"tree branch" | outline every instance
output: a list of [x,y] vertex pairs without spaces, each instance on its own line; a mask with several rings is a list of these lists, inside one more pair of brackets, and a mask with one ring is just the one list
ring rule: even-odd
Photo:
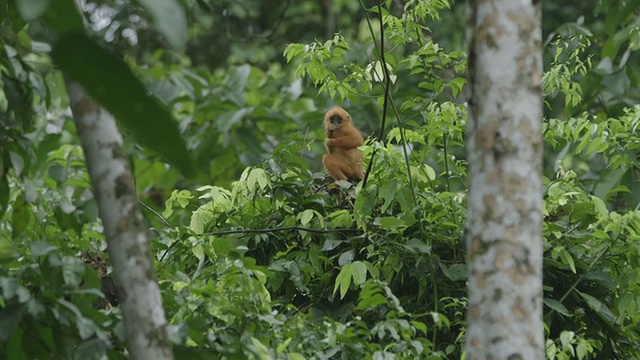
[[299,226],[287,226],[285,227],[280,227],[260,229],[244,229],[224,230],[220,231],[203,233],[202,235],[211,235],[215,236],[233,234],[258,234],[274,232],[289,231],[304,231],[323,234],[330,233],[358,233],[362,231],[359,229],[326,229],[310,228]]

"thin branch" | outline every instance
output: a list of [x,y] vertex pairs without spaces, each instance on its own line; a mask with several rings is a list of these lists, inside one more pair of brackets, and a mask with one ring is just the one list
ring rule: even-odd
[[173,228],[172,227],[164,217],[149,206],[143,202],[139,199],[138,198],[138,203],[143,207],[155,215],[166,227],[171,228]]
[[326,229],[310,228],[299,226],[287,226],[283,227],[279,227],[260,229],[243,229],[225,230],[213,232],[206,232],[201,235],[211,235],[215,236],[233,234],[258,234],[274,232],[291,231],[307,231],[307,232],[323,234],[330,233],[358,233],[362,231],[358,229]]
[[[223,230],[219,231],[202,233],[201,236],[203,235],[216,236],[234,234],[258,234],[287,231],[304,231],[321,234],[334,233],[364,233],[358,229],[326,229],[310,228],[299,226],[286,226],[284,227],[279,227],[260,229],[245,229]],[[172,244],[169,247],[162,256],[160,260],[161,265],[158,269],[158,273],[164,270],[170,263],[163,262],[164,256],[170,252],[179,242],[177,241]]]
[[[377,141],[381,144],[384,138],[384,130],[386,126],[387,109],[388,107],[391,82],[389,71],[388,72],[385,56],[384,33],[384,28],[382,12],[382,0],[379,0],[377,5],[378,11],[378,16],[380,28],[380,46],[378,49],[381,65],[384,75],[385,80],[383,104],[382,117],[380,126],[380,130],[378,134]],[[374,160],[377,152],[377,148],[374,148],[366,170],[362,185],[362,189],[366,189],[368,178],[373,166]],[[371,28],[372,34],[373,36],[373,32]],[[370,23],[369,25],[371,29]]]

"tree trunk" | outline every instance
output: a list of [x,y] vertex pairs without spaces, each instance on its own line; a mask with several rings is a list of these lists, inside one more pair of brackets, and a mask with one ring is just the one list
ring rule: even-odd
[[112,263],[118,298],[122,307],[127,341],[132,359],[173,359],[172,350],[167,334],[167,323],[162,305],[159,287],[156,280],[142,216],[138,203],[130,168],[124,154],[122,137],[118,130],[113,116],[96,104],[86,93],[79,84],[67,80],[67,85],[70,102],[79,137],[82,143],[93,188],[108,245],[109,258]]
[[466,240],[469,257],[469,290],[467,344],[467,359],[544,359],[544,339],[542,315],[542,167],[541,20],[540,1],[508,0],[469,0],[469,83],[471,92],[467,137],[470,186],[468,219]]

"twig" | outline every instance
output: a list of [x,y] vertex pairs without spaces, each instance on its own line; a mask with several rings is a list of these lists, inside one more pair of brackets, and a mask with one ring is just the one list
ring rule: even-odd
[[138,200],[139,204],[146,209],[151,212],[157,217],[158,217],[163,224],[167,227],[170,228],[172,227],[164,217],[149,206],[143,202],[139,199]]
[[243,229],[225,230],[213,232],[207,232],[200,235],[211,235],[216,236],[220,235],[237,234],[259,234],[273,232],[290,231],[295,230],[300,231],[304,231],[323,234],[328,233],[357,233],[362,231],[358,229],[326,229],[310,228],[299,226],[287,226],[285,227],[280,227],[261,229]]
[[[384,40],[384,28],[382,12],[382,0],[379,0],[377,5],[378,9],[378,15],[380,26],[380,48],[378,49],[380,58],[381,65],[385,79],[385,84],[382,115],[380,129],[377,140],[380,144],[383,140],[384,136],[384,131],[386,124],[387,109],[389,100],[389,96],[391,81],[385,57]],[[366,189],[366,186],[370,172],[371,172],[376,153],[378,148],[374,148],[363,180],[362,189]]]

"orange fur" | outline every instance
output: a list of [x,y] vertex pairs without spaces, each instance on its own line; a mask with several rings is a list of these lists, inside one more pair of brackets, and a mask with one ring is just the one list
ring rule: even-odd
[[334,107],[325,114],[324,121],[326,138],[324,144],[327,151],[322,160],[324,168],[334,180],[362,179],[364,175],[362,167],[363,152],[357,148],[364,144],[364,139],[360,132],[353,126],[351,117],[345,110],[340,107]]

